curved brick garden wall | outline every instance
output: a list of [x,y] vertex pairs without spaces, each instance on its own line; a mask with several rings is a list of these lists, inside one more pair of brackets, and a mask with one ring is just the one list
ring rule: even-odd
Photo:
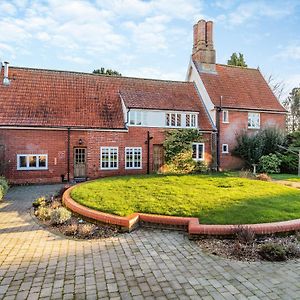
[[[156,224],[186,227],[188,233],[190,237],[201,236],[205,235],[210,236],[220,236],[233,235],[239,227],[240,225],[212,225],[200,224],[198,218],[186,217],[179,217],[156,215],[137,213],[132,214],[126,217],[122,217],[94,210],[86,207],[76,202],[71,198],[70,193],[74,186],[66,190],[63,195],[63,204],[72,211],[87,218],[95,220],[103,223],[117,225],[123,228],[124,230],[129,232],[138,226],[140,222],[144,222]],[[242,225],[247,227],[255,232],[255,234],[260,235],[276,233],[289,232],[300,230],[300,219],[270,223],[254,224],[246,224]]]

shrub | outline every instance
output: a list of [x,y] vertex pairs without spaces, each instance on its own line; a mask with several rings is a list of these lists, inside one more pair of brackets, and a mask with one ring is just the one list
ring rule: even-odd
[[171,161],[165,166],[164,171],[168,173],[185,174],[193,172],[196,166],[196,162],[192,159],[192,152],[190,151],[185,151],[187,152],[180,153],[173,157]]
[[267,128],[260,131],[255,134],[251,135],[244,131],[239,135],[237,137],[237,146],[233,149],[233,154],[243,159],[248,167],[252,167],[252,164],[258,164],[261,157],[280,150],[279,145],[285,145],[285,138],[283,134],[280,130],[273,128]]
[[78,229],[78,224],[75,222],[71,222],[71,223],[66,225],[64,229],[64,233],[68,236],[71,236],[76,234]]
[[265,173],[261,173],[261,174],[256,175],[256,177],[258,180],[265,181],[271,181],[271,177],[269,176]]
[[167,131],[166,138],[164,143],[165,155],[165,160],[167,164],[171,163],[174,158],[181,153],[185,153],[191,151],[193,141],[194,142],[200,142],[202,141],[202,137],[201,133],[199,133],[197,129],[176,129],[178,130]]
[[251,171],[247,170],[243,170],[239,172],[239,177],[243,178],[254,179],[255,177]]
[[61,202],[57,200],[53,200],[51,204],[51,208],[54,209],[56,209],[62,206]]
[[240,225],[238,225],[238,226],[235,233],[237,239],[240,243],[247,244],[253,244],[255,239],[255,235],[254,231],[250,228],[246,226]]
[[260,247],[259,252],[259,253],[262,257],[263,258],[270,261],[283,261],[287,259],[286,251],[283,245],[278,243],[269,242],[269,243],[264,244]]
[[34,208],[35,207],[44,206],[46,205],[46,199],[43,195],[43,197],[40,197],[36,199],[33,203]]
[[96,228],[96,226],[92,224],[79,224],[78,227],[78,235],[83,238],[86,238],[92,236]]
[[4,177],[0,177],[0,202],[3,199],[8,190],[9,186],[7,181]]
[[267,173],[271,173],[271,174],[280,172],[280,168],[281,160],[276,154],[271,154],[263,156],[259,159],[259,167],[260,171]]
[[51,208],[43,206],[41,206],[37,209],[36,214],[39,219],[40,219],[44,221],[49,220],[50,220],[53,210]]
[[67,210],[67,209],[63,207],[60,207],[52,211],[51,216],[51,222],[53,225],[57,225],[62,224],[69,220],[71,217],[71,212]]
[[284,154],[278,154],[278,157],[281,159],[280,172],[285,173],[294,174],[292,173],[297,174],[298,168],[298,156],[292,153],[288,152]]
[[288,243],[290,244],[286,245],[285,251],[286,249],[286,256],[290,258],[300,258],[300,249],[298,245],[297,247],[297,245],[293,243]]

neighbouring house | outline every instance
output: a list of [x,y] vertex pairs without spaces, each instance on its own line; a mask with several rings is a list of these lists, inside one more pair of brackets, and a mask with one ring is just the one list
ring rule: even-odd
[[196,128],[203,134],[203,142],[193,144],[193,158],[222,169],[239,167],[242,163],[230,154],[235,142],[235,135],[242,130],[254,131],[267,126],[285,127],[285,111],[274,96],[258,70],[245,68],[232,67],[216,64],[212,38],[212,23],[201,20],[194,28],[194,46],[186,82],[108,76],[74,72],[11,67],[5,62],[1,68],[0,101],[0,170],[11,182],[15,184],[82,180],[114,175],[141,174],[158,171],[164,163],[163,143],[166,131],[176,128]]
[[275,127],[284,130],[286,123],[286,111],[274,95],[264,78],[258,69],[230,66],[216,63],[216,55],[213,43],[213,22],[209,21],[201,20],[194,25],[193,44],[193,50],[187,73],[187,81],[191,81],[195,83],[203,100],[212,120],[218,131],[217,156],[216,160],[220,169],[237,169],[243,167],[243,162],[236,157],[231,155],[231,151],[234,149],[237,135],[243,130],[252,133],[267,127]]

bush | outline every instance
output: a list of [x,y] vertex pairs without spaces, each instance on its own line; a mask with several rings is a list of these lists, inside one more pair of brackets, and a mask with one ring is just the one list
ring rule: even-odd
[[254,179],[255,177],[251,171],[247,170],[243,170],[239,172],[239,177],[243,178]]
[[245,131],[240,134],[237,138],[237,146],[233,149],[233,154],[243,159],[248,167],[252,167],[252,164],[258,164],[261,157],[268,154],[278,152],[276,151],[281,151],[279,145],[285,145],[285,138],[282,132],[277,129],[273,128],[267,128],[260,131],[255,134],[250,135]]
[[260,247],[259,252],[259,253],[262,257],[263,258],[270,261],[285,261],[287,258],[285,247],[281,244],[270,242],[265,244],[264,244]]
[[53,210],[51,208],[43,206],[41,206],[37,209],[36,213],[37,217],[43,221],[50,220]]
[[92,224],[79,224],[78,229],[78,235],[83,238],[86,238],[92,236],[96,228],[96,226]]
[[56,209],[62,206],[61,202],[57,200],[53,200],[51,204],[51,208],[54,209]]
[[63,207],[60,207],[52,211],[51,216],[51,222],[53,225],[57,225],[62,224],[69,220],[71,217],[71,212],[67,210],[67,209]]
[[281,160],[276,154],[271,154],[263,156],[259,159],[259,169],[261,172],[273,174],[274,173],[278,173],[280,172],[280,168]]
[[0,177],[0,202],[3,199],[8,190],[9,186],[7,181],[4,177]]
[[64,229],[64,233],[68,236],[72,236],[72,235],[74,236],[77,232],[78,228],[78,224],[75,222],[71,222],[71,223],[66,225]]
[[254,231],[250,228],[246,226],[240,225],[239,224],[235,232],[237,240],[241,243],[246,244],[253,244],[255,239],[255,235]]
[[265,181],[271,181],[271,177],[269,176],[265,173],[261,173],[261,174],[256,175],[256,177],[258,180]]
[[37,207],[41,206],[45,206],[46,204],[46,199],[43,195],[43,197],[40,197],[36,199],[33,203],[33,206],[37,208]]

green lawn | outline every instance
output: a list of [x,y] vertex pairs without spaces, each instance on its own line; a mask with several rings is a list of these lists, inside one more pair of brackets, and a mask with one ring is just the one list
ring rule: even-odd
[[292,188],[272,183],[229,176],[224,174],[216,175],[196,175],[166,176],[162,175],[140,176],[111,177],[83,184],[72,190],[71,195],[75,201],[88,207],[102,211],[122,216],[128,215],[134,212],[140,212],[167,215],[182,216],[191,216],[199,218],[201,223],[212,224],[234,224],[267,222],[300,218],[300,191]]
[[274,179],[279,180],[284,180],[296,182],[300,182],[300,177],[294,174],[273,174],[270,176]]

